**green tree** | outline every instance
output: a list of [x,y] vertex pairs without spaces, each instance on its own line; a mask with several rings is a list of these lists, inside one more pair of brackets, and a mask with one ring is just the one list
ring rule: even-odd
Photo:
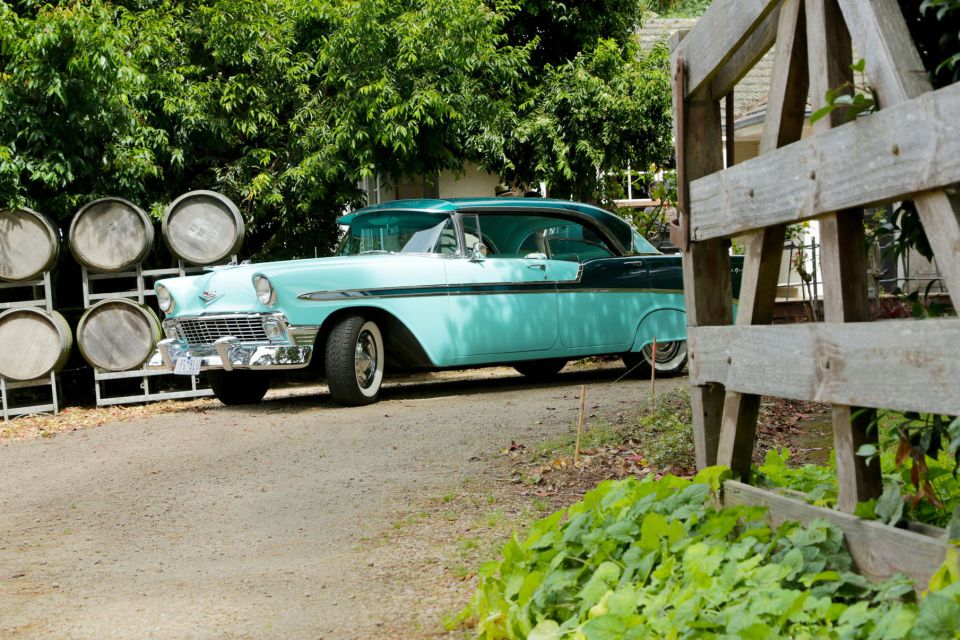
[[73,211],[82,200],[110,193],[140,199],[145,195],[147,181],[160,175],[156,152],[166,145],[166,132],[151,125],[141,106],[148,90],[148,80],[129,57],[131,32],[121,26],[123,10],[97,3],[31,8],[22,2],[18,12],[8,3],[0,3],[0,201],[7,205],[32,205],[61,218]]
[[65,221],[88,199],[108,195],[127,197],[159,216],[168,201],[187,190],[211,187],[238,201],[248,223],[247,249],[259,258],[304,255],[327,251],[336,239],[335,216],[363,199],[357,181],[376,173],[395,178],[461,168],[467,159],[524,183],[548,180],[555,193],[601,201],[605,171],[627,162],[665,162],[669,156],[669,98],[664,50],[639,58],[631,35],[639,20],[639,1],[500,4],[477,0],[107,0],[47,2],[0,0],[0,205],[32,206]]
[[631,41],[621,45],[611,39],[600,39],[591,50],[581,52],[564,64],[543,68],[540,83],[528,87],[525,98],[518,105],[506,129],[502,131],[503,151],[500,157],[483,157],[485,165],[514,183],[528,184],[546,180],[552,195],[596,202],[608,201],[607,172],[624,168],[631,163],[635,167],[670,164],[673,154],[671,135],[671,103],[668,51],[664,45],[642,55]]

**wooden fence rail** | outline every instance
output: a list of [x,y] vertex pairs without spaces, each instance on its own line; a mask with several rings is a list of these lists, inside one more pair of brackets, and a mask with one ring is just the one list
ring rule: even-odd
[[[960,320],[869,322],[863,206],[905,199],[914,199],[949,290],[960,291],[960,217],[955,199],[943,189],[960,182],[960,84],[933,92],[896,0],[715,0],[695,29],[673,40],[678,181],[681,204],[677,229],[683,247],[695,441],[698,465],[727,464],[748,482],[761,394],[832,403],[840,512],[852,513],[858,502],[880,495],[880,464],[855,455],[859,445],[876,441],[876,430],[868,430],[878,408],[960,414]],[[800,326],[770,326],[786,224],[809,219],[820,221],[825,323]],[[775,42],[774,64],[759,157],[723,170],[719,101]],[[925,582],[945,551],[944,542],[929,538],[907,540],[905,532],[837,512],[831,519],[844,528],[854,557],[864,574],[881,577],[904,568],[886,556],[910,548],[926,550],[913,558],[922,564],[910,574]],[[852,81],[852,47],[866,57],[866,77],[879,96],[881,111],[847,124],[840,109],[814,124],[814,135],[800,141],[808,98],[814,110],[824,105],[826,91]],[[742,483],[727,483],[728,500],[762,502],[772,506],[771,517],[813,517],[814,512]],[[732,322],[727,238],[742,234],[748,241],[735,327]]]

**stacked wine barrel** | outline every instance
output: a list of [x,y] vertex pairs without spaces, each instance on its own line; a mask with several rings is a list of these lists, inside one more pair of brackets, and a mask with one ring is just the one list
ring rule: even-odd
[[[70,226],[69,239],[70,249],[77,261],[91,272],[119,273],[141,264],[153,249],[154,233],[152,222],[147,214],[131,202],[118,198],[104,198],[87,204],[77,212]],[[150,357],[162,333],[158,316],[150,307],[130,299],[118,297],[104,300],[87,307],[77,327],[77,340],[81,353],[88,362],[100,370],[113,372],[139,369]],[[226,197],[211,191],[195,191],[180,196],[167,207],[162,223],[163,237],[170,251],[177,257],[193,265],[215,264],[236,253],[242,243],[244,231],[242,218],[236,205]]]
[[[68,322],[57,312],[39,305],[8,308],[0,314],[0,377],[14,381],[27,381],[39,379],[61,369],[69,357],[73,339]],[[0,281],[30,286],[56,265],[60,252],[60,232],[56,225],[44,215],[28,208],[0,209]]]
[[[70,251],[78,263],[89,272],[129,277],[131,269],[141,267],[155,247],[154,223],[142,208],[122,198],[96,199],[80,208],[72,219],[67,236]],[[84,359],[99,370],[112,372],[136,370],[150,357],[162,332],[157,313],[148,306],[120,295],[87,305],[76,327],[76,341]],[[163,238],[172,255],[191,265],[220,264],[238,251],[244,238],[244,223],[235,203],[213,191],[195,191],[179,196],[167,207],[162,223]],[[0,376],[13,381],[35,380],[61,370],[70,355],[74,337],[69,324],[59,312],[39,306],[15,306],[0,313]],[[26,208],[0,209],[0,281],[30,286],[56,266],[61,253],[61,233],[59,227],[45,215]]]
[[232,201],[218,193],[210,191],[193,191],[178,197],[166,209],[162,225],[164,239],[173,254],[194,265],[207,265],[219,263],[236,254],[242,244],[244,235],[244,225],[239,209]]

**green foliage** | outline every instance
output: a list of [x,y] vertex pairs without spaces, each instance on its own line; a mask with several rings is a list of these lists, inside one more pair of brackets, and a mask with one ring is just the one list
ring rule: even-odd
[[644,413],[637,418],[631,430],[631,438],[642,444],[645,461],[651,467],[660,470],[683,470],[695,468],[694,446],[691,426],[692,422],[689,395],[684,387],[656,397],[656,401],[646,404]]
[[827,522],[816,521],[804,526],[789,522],[773,530],[764,522],[764,508],[739,506],[715,510],[710,505],[711,485],[717,487],[725,469],[710,468],[691,481],[672,477],[605,481],[579,503],[536,522],[525,539],[514,537],[504,546],[502,559],[482,566],[478,588],[458,622],[473,621],[478,637],[490,639],[587,640],[699,637],[769,638],[774,637],[910,638],[951,637],[960,630],[960,619],[951,617],[960,604],[960,589],[955,570],[941,569],[932,593],[918,605],[904,600],[912,595],[912,587],[901,577],[876,585],[850,571],[852,561],[843,547],[842,533]]
[[824,466],[807,464],[797,468],[788,466],[789,450],[785,449],[779,452],[772,449],[766,452],[764,463],[756,469],[755,479],[757,486],[788,488],[793,491],[801,492],[810,503],[820,506],[831,507],[836,504],[837,490],[835,466]]
[[0,2],[0,161],[0,203],[7,205],[39,204],[45,210],[63,217],[74,209],[82,198],[109,193],[137,198],[143,195],[145,182],[162,174],[156,157],[167,144],[167,132],[143,123],[147,118],[144,103],[150,92],[148,80],[128,54],[133,42],[133,31],[123,27],[127,12],[98,2],[43,6],[32,11],[15,11],[11,3]]
[[[659,201],[659,205],[653,207],[621,209],[618,213],[628,219],[642,236],[658,248],[669,241],[669,211],[676,208],[678,199],[676,179],[676,171],[672,169],[664,169],[660,180],[653,180],[647,185],[650,197],[655,200]],[[648,175],[652,177],[657,171],[658,167],[654,165],[650,167]],[[616,197],[624,197],[622,188]]]
[[503,30],[512,45],[519,47],[534,46],[530,62],[531,70],[536,72],[543,68],[561,66],[572,60],[581,52],[589,54],[603,39],[611,39],[619,46],[624,46],[630,41],[640,21],[644,8],[643,0],[525,0],[521,2],[510,2],[498,0],[491,3],[501,13],[509,16]]
[[[880,455],[881,468],[885,471],[883,494],[879,500],[861,504],[857,512],[860,517],[879,520],[888,524],[896,524],[905,519],[941,527],[960,527],[960,481],[956,473],[956,452],[960,447],[960,421],[950,422],[946,437],[952,440],[946,448],[931,449],[929,453],[914,449],[910,443],[913,438],[919,447],[924,437],[914,430],[917,424],[900,414],[890,412],[881,418],[881,445],[879,452],[874,445],[864,445],[858,453],[866,457]],[[828,507],[835,506],[837,498],[836,465],[833,459],[829,465],[804,465],[798,468],[788,467],[789,451],[767,451],[765,462],[754,470],[754,481],[761,486],[784,489],[794,492],[810,503]],[[907,438],[905,446],[898,433],[897,425],[909,421],[909,426],[904,427]]]
[[628,166],[664,165],[671,162],[671,99],[669,75],[669,52],[664,44],[642,54],[633,43],[621,44],[612,39],[600,39],[594,47],[559,65],[548,65],[538,72],[537,82],[528,85],[521,100],[505,126],[478,131],[471,143],[483,151],[481,165],[515,184],[534,184],[540,181],[549,182],[551,195],[595,202],[608,201],[604,175],[606,170]]
[[[825,96],[825,105],[812,113],[810,117],[810,124],[814,123],[841,108],[845,114],[845,121],[853,121],[858,115],[870,113],[876,110],[877,104],[876,96],[870,91],[869,95],[860,91],[850,82],[846,82],[838,87],[827,90]],[[861,75],[861,85],[866,85],[865,74],[865,60],[861,59],[851,65],[851,69]]]
[[666,17],[699,17],[709,6],[712,0],[646,0],[646,9]]
[[86,200],[105,195],[125,196],[159,215],[167,201],[189,189],[214,188],[238,202],[249,225],[247,246],[261,257],[303,256],[328,250],[336,238],[335,216],[362,201],[357,181],[377,173],[393,179],[459,169],[470,159],[517,182],[549,181],[561,193],[601,201],[603,171],[634,161],[664,163],[670,159],[670,100],[666,50],[638,58],[632,37],[643,10],[637,1],[488,3],[483,0],[107,0],[41,2],[0,2],[0,206],[32,206],[64,221]]
[[957,81],[957,73],[960,68],[960,2],[956,0],[922,0],[919,5],[914,1],[901,0],[901,6],[910,25],[913,36],[918,43],[921,55],[932,76],[935,85],[941,86]]

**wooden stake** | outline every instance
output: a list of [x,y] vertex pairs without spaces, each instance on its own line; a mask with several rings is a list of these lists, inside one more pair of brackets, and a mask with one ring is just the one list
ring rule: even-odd
[[575,446],[574,465],[576,466],[579,462],[581,440],[584,424],[585,402],[585,385],[581,385],[580,392],[581,390],[578,423]]
[[654,336],[652,346],[651,382],[651,401],[655,409],[656,395],[656,369],[657,347],[657,341]]

